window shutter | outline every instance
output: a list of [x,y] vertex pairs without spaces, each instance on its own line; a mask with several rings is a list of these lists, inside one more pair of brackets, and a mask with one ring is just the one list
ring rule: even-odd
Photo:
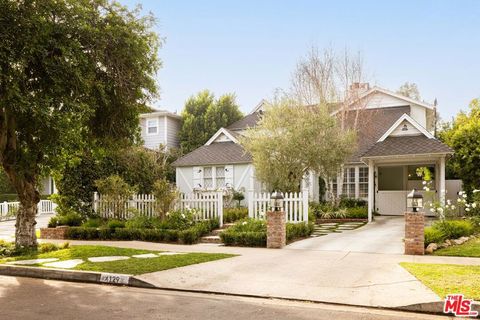
[[225,165],[225,187],[228,188],[234,188],[234,166],[232,165]]
[[193,167],[193,189],[203,188],[203,168],[201,167]]

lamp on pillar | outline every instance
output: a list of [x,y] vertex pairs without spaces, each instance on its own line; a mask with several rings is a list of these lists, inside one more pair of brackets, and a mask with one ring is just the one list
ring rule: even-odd
[[271,206],[273,211],[282,211],[283,207],[283,200],[284,198],[281,192],[276,191],[271,194]]
[[413,189],[407,196],[407,209],[411,207],[413,212],[418,212],[419,209],[423,208],[423,197],[422,193],[421,193],[415,189]]

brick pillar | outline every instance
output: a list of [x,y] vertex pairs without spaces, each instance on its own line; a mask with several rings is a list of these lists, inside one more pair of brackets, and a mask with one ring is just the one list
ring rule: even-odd
[[405,255],[424,255],[424,219],[424,213],[420,212],[405,212]]
[[267,219],[267,248],[281,248],[286,245],[286,221],[285,212],[281,211],[270,211],[266,213]]

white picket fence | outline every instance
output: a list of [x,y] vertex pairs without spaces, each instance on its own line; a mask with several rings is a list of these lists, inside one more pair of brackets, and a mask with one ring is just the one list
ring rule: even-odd
[[[154,195],[150,194],[137,194],[128,199],[117,201],[111,201],[107,200],[95,191],[93,202],[93,208],[96,213],[105,218],[112,218],[127,219],[133,216],[133,211],[149,217],[153,217],[157,215],[156,208],[156,200]],[[182,210],[195,209],[197,212],[195,218],[199,220],[215,219],[218,218],[221,226],[223,223],[223,192],[197,192],[189,194],[181,193],[175,204],[175,210]]]
[[[4,201],[6,202],[0,203],[0,221],[6,220],[15,219],[16,215],[20,205],[20,202],[16,201],[12,202],[8,202]],[[51,214],[55,213],[55,208],[56,210],[57,205],[50,200],[40,200],[37,206],[37,215],[46,214]]]
[[[304,222],[308,222],[308,211],[309,207],[308,202],[308,190],[305,189],[300,192],[283,193],[284,199],[283,207],[286,215],[286,221],[295,223]],[[271,193],[260,193],[249,191],[248,206],[249,217],[257,219],[264,219],[267,211],[271,210]]]

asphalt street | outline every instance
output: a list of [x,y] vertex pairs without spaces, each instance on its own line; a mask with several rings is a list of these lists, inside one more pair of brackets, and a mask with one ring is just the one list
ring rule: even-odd
[[91,320],[100,319],[224,319],[232,320],[241,319],[318,319],[373,319],[378,320],[388,319],[392,320],[419,319],[446,319],[446,317],[355,307],[265,299],[249,298],[148,289],[67,282],[25,278],[0,276],[0,302],[2,319],[87,319]]

